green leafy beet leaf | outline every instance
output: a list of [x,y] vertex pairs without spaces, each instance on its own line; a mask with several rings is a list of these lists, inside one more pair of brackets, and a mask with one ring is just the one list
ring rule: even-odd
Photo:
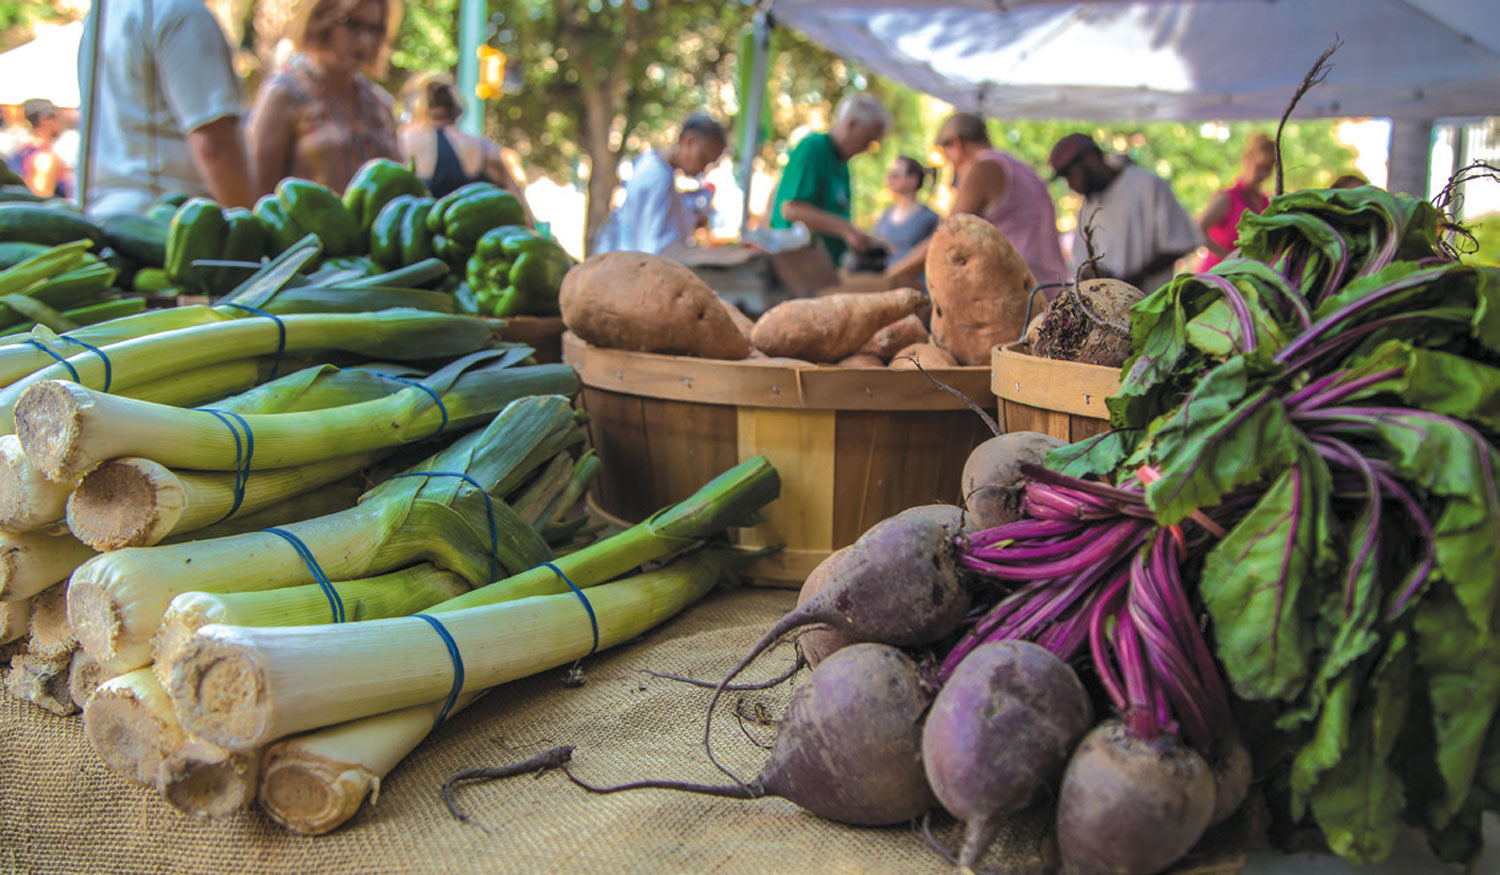
[[1348,673],[1333,684],[1324,698],[1318,720],[1312,735],[1295,756],[1290,770],[1291,810],[1294,818],[1299,819],[1304,816],[1308,802],[1324,774],[1333,769],[1343,758],[1350,744],[1350,728],[1356,700],[1356,679],[1352,673]]
[[1181,382],[1198,369],[1202,357],[1188,344],[1186,324],[1212,302],[1220,292],[1194,280],[1191,275],[1183,275],[1149,295],[1133,307],[1131,313],[1132,354],[1122,366],[1120,390],[1106,402],[1111,414],[1111,424],[1117,428],[1139,428],[1175,405]]
[[1385,762],[1378,760],[1370,744],[1355,742],[1346,757],[1324,775],[1310,797],[1311,810],[1331,850],[1346,860],[1357,865],[1382,861],[1389,857],[1401,828],[1400,817],[1405,801],[1402,783],[1392,768]]
[[1500,641],[1475,629],[1464,608],[1444,590],[1430,594],[1417,609],[1414,621],[1417,637],[1417,662],[1426,681],[1436,742],[1435,758],[1446,790],[1438,799],[1428,800],[1427,819],[1440,829],[1462,809],[1479,770],[1500,695]]
[[1214,301],[1200,314],[1188,322],[1187,335],[1189,343],[1212,359],[1224,360],[1232,356],[1245,356],[1258,373],[1271,373],[1279,369],[1272,357],[1286,344],[1286,332],[1263,300],[1255,284],[1246,280],[1235,281],[1224,278],[1238,289],[1251,318],[1256,345],[1253,351],[1245,350],[1239,316],[1225,299]]
[[1146,487],[1147,502],[1162,525],[1176,524],[1199,508],[1215,506],[1231,490],[1278,474],[1295,462],[1305,441],[1290,421],[1278,397],[1269,386],[1249,396],[1207,428],[1195,429],[1170,453],[1154,452],[1161,466],[1161,478]]
[[1199,588],[1211,617],[1218,655],[1238,696],[1247,700],[1294,699],[1308,682],[1308,654],[1313,647],[1302,597],[1304,587],[1315,587],[1331,566],[1334,557],[1328,549],[1328,471],[1319,458],[1311,457],[1282,473],[1258,502],[1206,557]]
[[1392,340],[1381,345],[1349,375],[1350,381],[1390,370],[1398,370],[1399,374],[1377,382],[1351,396],[1350,400],[1387,393],[1394,394],[1413,407],[1458,418],[1500,433],[1500,369],[1476,362],[1466,357],[1444,352],[1415,348],[1408,342]]
[[1141,438],[1142,429],[1115,429],[1078,442],[1049,451],[1045,461],[1046,467],[1063,474],[1074,477],[1105,476],[1117,469]]

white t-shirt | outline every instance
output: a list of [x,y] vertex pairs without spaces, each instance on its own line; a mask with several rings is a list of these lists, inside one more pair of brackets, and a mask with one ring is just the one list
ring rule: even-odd
[[658,254],[673,244],[685,241],[692,233],[681,198],[677,190],[675,170],[655,149],[642,153],[633,166],[633,174],[626,186],[624,201],[611,221],[614,225],[608,251],[635,251]]
[[[1160,253],[1186,253],[1201,244],[1201,232],[1177,200],[1168,182],[1134,164],[1127,164],[1107,189],[1085,199],[1078,215],[1079,227],[1092,222],[1095,250],[1103,256],[1100,261],[1101,270],[1110,276],[1125,277],[1134,273],[1154,259]],[[1144,279],[1139,287],[1148,294],[1171,279],[1173,270],[1169,267]],[[1088,256],[1081,238],[1075,238],[1072,259],[1074,269]]]
[[[86,84],[91,73],[89,59],[99,7],[104,6],[94,100],[97,119],[92,127],[93,159],[87,215],[95,217],[118,213],[139,212],[163,194],[177,191],[203,196],[209,193],[194,164],[186,140],[186,133],[222,118],[241,115],[240,83],[232,67],[230,49],[216,19],[201,0],[112,0],[94,4],[87,18],[79,56],[79,81]],[[87,118],[80,121],[88,131]]]

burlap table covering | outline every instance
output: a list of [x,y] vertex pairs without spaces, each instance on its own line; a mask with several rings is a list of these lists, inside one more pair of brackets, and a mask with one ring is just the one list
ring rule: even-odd
[[[577,774],[600,784],[654,777],[717,783],[724,779],[705,758],[700,742],[707,691],[641,674],[642,667],[719,678],[796,598],[790,591],[745,588],[715,595],[638,641],[584,661],[584,686],[564,687],[564,668],[500,688],[441,728],[387,778],[376,805],[366,804],[344,828],[322,837],[289,834],[257,810],[219,821],[197,821],[181,815],[153,792],[127,782],[101,763],[87,744],[78,718],[59,718],[0,695],[0,870],[45,873],[117,872],[360,873],[435,872],[868,872],[951,872],[912,828],[861,829],[825,822],[780,799],[740,801],[653,790],[592,797],[556,773],[468,787],[458,796],[474,823],[453,821],[439,795],[440,783],[455,770],[517,761],[558,743],[574,744]],[[733,715],[738,697],[744,714],[780,716],[795,686],[793,682],[771,691],[727,695],[716,721],[716,752],[746,780],[755,774],[767,757],[744,733],[768,743],[775,727],[747,723],[743,732]],[[1016,819],[986,860],[986,868],[1037,862],[1047,824],[1034,816]],[[791,649],[781,646],[750,671],[754,678],[770,677],[791,663]],[[959,837],[951,826],[938,832],[951,847]]]

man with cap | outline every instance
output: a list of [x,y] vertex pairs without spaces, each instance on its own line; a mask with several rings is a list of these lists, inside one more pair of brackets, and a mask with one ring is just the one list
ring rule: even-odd
[[[1107,276],[1121,279],[1149,294],[1171,279],[1174,262],[1202,244],[1201,234],[1165,180],[1132,163],[1115,164],[1108,160],[1093,139],[1083,133],[1066,135],[1054,146],[1048,159],[1055,178],[1065,179],[1072,190],[1085,198],[1078,214],[1078,228],[1091,227],[1098,263],[1085,271],[1085,276]],[[1073,264],[1081,264],[1089,257],[1080,235],[1073,249]]]
[[[968,213],[983,217],[1001,231],[1030,269],[1039,284],[1062,282],[1070,276],[1060,250],[1053,200],[1044,183],[1032,168],[1013,156],[993,148],[983,118],[965,111],[952,114],[939,129],[937,144],[954,170],[956,191],[951,214]],[[929,237],[886,271],[892,276],[918,275],[923,271]]]

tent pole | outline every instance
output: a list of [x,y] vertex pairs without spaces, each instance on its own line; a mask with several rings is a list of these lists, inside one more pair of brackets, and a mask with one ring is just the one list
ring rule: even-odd
[[461,99],[472,106],[472,111],[465,112],[457,124],[461,131],[474,136],[483,136],[484,105],[477,95],[479,76],[478,49],[484,41],[487,12],[485,0],[461,0],[458,46],[457,86]]
[[754,170],[754,162],[761,135],[760,129],[767,86],[766,75],[771,24],[767,13],[763,7],[754,14],[753,39],[754,52],[751,77],[751,89],[748,99],[741,109],[741,118],[745,120],[743,126],[739,177],[742,199],[740,230],[742,236],[748,225],[751,206],[750,193]]
[[1387,189],[1392,192],[1406,192],[1424,200],[1428,195],[1432,141],[1434,124],[1432,120],[1402,120],[1392,119],[1389,148]]
[[98,75],[97,70],[104,12],[107,0],[94,0],[93,7],[88,14],[93,20],[92,38],[86,47],[80,43],[80,52],[87,51],[88,63],[88,74],[80,80],[81,96],[82,128],[80,132],[80,153],[78,161],[77,188],[76,195],[80,211],[86,212],[89,205],[91,188],[93,180],[93,158],[95,134],[97,130],[96,109],[96,87]]

